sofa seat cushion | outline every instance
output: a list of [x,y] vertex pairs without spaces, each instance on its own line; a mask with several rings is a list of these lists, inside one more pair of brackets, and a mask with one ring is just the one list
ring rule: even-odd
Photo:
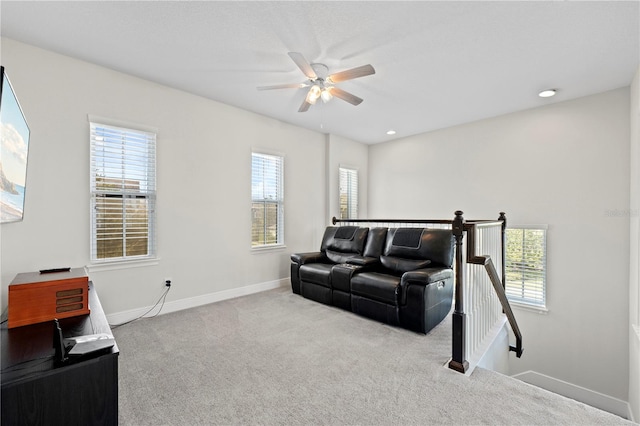
[[384,267],[392,271],[397,274],[401,275],[406,272],[426,268],[432,261],[421,259],[422,260],[407,259],[390,256],[380,256],[380,261]]
[[362,272],[352,277],[351,282],[351,293],[358,295],[374,300],[396,306],[398,306],[401,277],[375,272]]
[[321,285],[326,287],[330,287],[331,283],[331,270],[334,264],[318,263],[313,263],[300,266],[299,271],[301,281]]

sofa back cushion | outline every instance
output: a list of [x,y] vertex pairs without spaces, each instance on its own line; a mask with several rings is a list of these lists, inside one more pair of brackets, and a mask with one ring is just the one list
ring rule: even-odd
[[384,227],[377,227],[369,229],[363,255],[367,257],[379,258],[382,254],[384,249],[388,228]]
[[350,257],[354,255],[362,255],[364,251],[364,247],[368,232],[368,228],[364,228],[353,226],[342,226],[338,227],[328,227],[325,231],[321,248],[329,260],[335,263],[344,263]]
[[392,228],[388,230],[383,254],[380,258],[383,266],[396,272],[401,273],[430,266],[444,266],[450,268],[453,261],[454,240],[451,230],[416,228]]

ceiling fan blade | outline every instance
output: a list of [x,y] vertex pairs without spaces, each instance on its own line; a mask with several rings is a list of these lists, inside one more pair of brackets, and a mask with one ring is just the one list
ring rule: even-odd
[[328,76],[327,80],[330,82],[336,83],[357,78],[373,74],[375,74],[375,69],[369,64],[339,72]]
[[276,89],[297,88],[302,88],[308,86],[308,84],[304,83],[300,83],[298,84],[284,84],[268,86],[260,86],[256,88],[259,90],[270,90]]
[[300,52],[289,52],[288,54],[307,78],[311,80],[316,80],[318,77],[313,69],[309,63]]
[[310,103],[306,101],[306,97],[305,99],[301,105],[298,111],[299,112],[305,112],[309,109],[311,105]]
[[339,98],[355,106],[359,105],[363,101],[364,100],[350,93],[336,87],[330,87],[330,93],[334,96]]

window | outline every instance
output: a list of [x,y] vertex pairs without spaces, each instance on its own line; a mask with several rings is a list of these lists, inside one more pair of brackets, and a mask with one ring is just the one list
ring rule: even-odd
[[264,247],[284,244],[284,229],[283,165],[284,160],[281,156],[252,152],[252,247]]
[[90,176],[91,198],[91,261],[127,260],[131,259],[148,258],[155,256],[155,240],[154,236],[156,189],[155,151],[156,137],[155,133],[122,128],[90,122]]
[[530,227],[507,228],[506,233],[506,293],[509,301],[544,308],[546,304],[546,227]]
[[358,170],[339,167],[339,186],[340,208],[340,219],[358,219]]

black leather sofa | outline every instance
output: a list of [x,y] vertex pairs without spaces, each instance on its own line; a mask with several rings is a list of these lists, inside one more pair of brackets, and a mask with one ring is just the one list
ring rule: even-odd
[[427,333],[444,319],[451,309],[453,294],[453,269],[454,238],[450,230],[418,228],[368,228],[348,226],[326,228],[319,252],[297,253],[291,255],[291,283],[293,292],[309,299],[348,310],[363,316],[418,332]]

